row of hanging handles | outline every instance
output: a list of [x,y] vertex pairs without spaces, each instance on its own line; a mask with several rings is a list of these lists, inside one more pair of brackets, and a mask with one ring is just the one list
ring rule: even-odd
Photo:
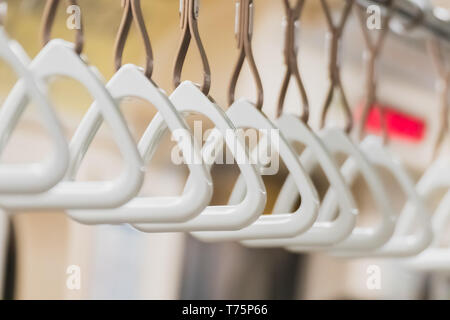
[[[174,90],[168,97],[152,80],[153,54],[139,0],[122,0],[123,16],[114,48],[116,73],[105,86],[94,67],[89,65],[82,54],[84,42],[82,26],[77,32],[74,44],[59,39],[49,40],[59,0],[48,0],[45,8],[43,28],[43,48],[34,59],[30,60],[20,45],[9,38],[2,25],[0,29],[0,56],[17,73],[19,80],[7,96],[0,111],[0,152],[2,152],[30,100],[37,105],[41,119],[56,149],[46,162],[29,165],[0,164],[0,207],[10,214],[21,211],[64,209],[71,218],[83,224],[118,224],[127,223],[144,232],[187,232],[204,241],[238,241],[248,247],[282,247],[293,252],[326,252],[333,255],[352,257],[370,256],[404,258],[400,261],[419,268],[450,269],[450,249],[442,246],[441,242],[450,219],[450,158],[436,157],[416,184],[408,171],[386,146],[386,123],[383,139],[365,134],[364,125],[370,111],[377,101],[377,66],[389,28],[394,0],[385,2],[383,24],[375,40],[367,29],[365,10],[352,0],[343,0],[344,6],[338,21],[334,22],[332,11],[326,0],[320,1],[328,26],[329,82],[323,107],[321,129],[314,132],[308,125],[309,103],[298,65],[298,31],[305,0],[282,0],[285,11],[285,41],[284,56],[286,69],[277,106],[277,118],[272,122],[263,113],[263,88],[251,47],[255,2],[251,0],[236,0],[236,36],[239,55],[228,90],[229,108],[224,112],[209,95],[211,84],[211,72],[198,30],[199,0],[180,0],[180,9],[182,36],[176,58],[173,76]],[[184,118],[191,113],[203,114],[216,126],[211,134],[213,144],[219,146],[223,136],[226,144],[239,141],[231,151],[243,161],[236,161],[241,173],[234,187],[228,205],[210,206],[213,189],[210,163],[192,161],[187,163],[190,173],[182,195],[170,197],[151,197],[137,196],[144,181],[145,167],[151,160],[164,132],[182,130],[189,138],[176,141],[184,156],[193,155],[197,160],[213,156],[195,142]],[[360,23],[365,43],[366,76],[365,99],[362,118],[357,129],[357,139],[352,139],[353,118],[341,79],[340,52],[344,30],[353,9]],[[263,215],[268,195],[261,176],[268,172],[265,166],[252,164],[253,150],[248,150],[238,136],[236,127],[275,130],[281,135],[276,150],[289,172],[275,203],[273,215]],[[69,77],[83,84],[93,97],[94,102],[82,119],[69,145],[62,132],[61,125],[47,96],[45,83],[56,76]],[[80,164],[103,121],[113,128],[113,135],[125,163],[123,172],[116,180],[97,182],[82,182],[75,179]],[[158,111],[136,146],[118,106],[119,102],[126,97],[136,97],[150,102]],[[447,130],[450,73],[438,41],[430,39],[429,47],[440,81],[442,128],[437,150]],[[357,224],[358,208],[351,188],[359,175],[364,178],[374,201],[376,213],[379,217],[373,225],[361,227]],[[146,60],[143,68],[130,64],[122,66],[122,56],[132,22],[137,26],[144,44]],[[191,41],[198,48],[203,66],[203,82],[198,85],[180,78]],[[256,89],[256,103],[234,96],[244,61],[248,61]],[[397,212],[379,171],[380,167],[388,170],[397,181],[406,197],[403,209]],[[333,103],[337,90],[348,121],[344,128],[325,126],[326,115]],[[293,77],[300,94],[301,117],[283,112],[287,90]],[[310,176],[316,166],[320,165],[331,187],[321,200]],[[433,213],[429,208],[430,199],[440,190],[446,191]],[[295,142],[306,147],[299,155],[294,149]],[[347,158],[342,165],[338,165],[337,156],[344,154]],[[409,29],[421,23],[419,15]],[[5,1],[0,1],[0,7],[6,9]],[[69,0],[68,4],[77,5],[76,0]]]

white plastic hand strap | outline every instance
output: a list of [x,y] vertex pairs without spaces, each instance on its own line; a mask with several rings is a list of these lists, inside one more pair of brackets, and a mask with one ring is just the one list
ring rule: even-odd
[[[68,212],[72,218],[83,223],[93,224],[108,223],[178,222],[182,222],[197,216],[210,203],[212,195],[212,182],[209,172],[201,160],[201,152],[198,143],[194,143],[194,139],[188,127],[178,112],[161,89],[145,77],[144,73],[138,67],[129,64],[120,68],[106,86],[109,92],[118,102],[124,98],[135,97],[152,103],[159,112],[140,140],[139,149],[145,163],[149,163],[165,133],[167,126],[178,141],[178,146],[182,152],[190,172],[191,182],[185,189],[181,196],[173,197],[136,197],[124,205],[115,209],[97,210],[72,210]],[[85,150],[85,146],[89,144],[103,120],[101,113],[95,103],[86,117],[91,125],[83,131],[83,137],[77,137],[77,143],[72,150],[77,158],[83,158]],[[187,96],[180,94],[179,104],[196,104]],[[158,124],[153,126],[154,120]]]
[[423,200],[419,195],[413,180],[406,171],[399,160],[395,158],[384,148],[380,139],[374,136],[368,136],[365,140],[361,147],[365,154],[374,165],[386,169],[397,180],[402,191],[406,195],[407,201],[402,211],[399,216],[409,220],[419,226],[416,232],[412,234],[403,232],[396,227],[393,237],[382,247],[372,251],[365,250],[357,253],[344,252],[338,251],[339,255],[362,256],[380,256],[387,257],[410,256],[416,255],[421,252],[430,245],[433,236],[431,228],[430,217],[430,213]]
[[[291,143],[296,142],[301,142],[307,147],[300,156],[300,161],[306,171],[311,174],[316,166],[320,165],[329,181],[331,188],[335,191],[339,205],[339,216],[333,221],[316,222],[311,229],[304,233],[293,238],[279,239],[267,239],[243,241],[244,245],[252,247],[276,247],[292,245],[330,245],[343,240],[351,233],[355,225],[358,212],[352,193],[341,174],[333,156],[341,151],[343,152],[347,149],[336,139],[335,143],[330,143],[332,139],[328,139],[328,150],[320,139],[300,120],[290,115],[284,115],[277,120],[277,125],[285,136]],[[298,192],[297,192],[293,176],[289,175],[281,190],[274,207],[274,212],[285,212],[291,210],[298,198]],[[337,135],[336,131],[341,131],[332,129],[325,129],[319,133],[320,138],[329,135],[331,138]]]
[[[122,115],[115,102],[106,89],[95,70],[87,65],[73,49],[73,45],[63,40],[55,39],[48,43],[40,52],[30,65],[30,69],[38,80],[45,81],[56,76],[64,76],[76,80],[86,87],[93,97],[107,123],[112,129],[113,136],[124,159],[124,169],[122,173],[116,180],[104,182],[84,182],[70,181],[71,177],[66,177],[67,180],[61,182],[47,192],[30,195],[0,195],[0,205],[5,208],[25,210],[32,209],[57,209],[74,208],[78,209],[99,208],[113,208],[123,204],[136,195],[142,184],[143,178],[142,161],[135,144]],[[73,138],[73,144],[77,144],[77,140],[81,138],[90,127],[90,117],[88,114],[78,128]],[[10,93],[11,101],[21,102],[26,95],[25,87],[18,85]],[[71,159],[72,162],[78,159]]]
[[[338,144],[341,150],[337,153],[343,153],[350,156],[341,168],[341,171],[348,186],[354,180],[359,172],[365,180],[374,200],[378,213],[381,217],[380,223],[372,227],[358,227],[354,228],[350,236],[343,241],[339,243],[334,247],[344,247],[347,249],[371,249],[380,247],[393,235],[396,216],[381,179],[376,169],[358,147],[354,145],[345,133],[340,130],[336,129],[333,131],[328,131],[326,135],[322,136],[325,145],[330,149],[334,149]],[[319,216],[319,221],[332,221],[337,209],[337,204],[334,192],[331,188],[327,193],[322,204]],[[288,250],[295,252],[303,252],[317,249],[322,250],[327,248],[325,247],[290,246]]]
[[[302,167],[295,152],[275,125],[269,120],[248,101],[243,98],[233,104],[227,111],[227,115],[237,128],[252,128],[269,131],[275,130],[279,138],[279,142],[269,146],[278,148],[277,152],[289,171],[295,178],[295,182],[302,199],[300,207],[293,213],[282,213],[270,215],[264,215],[260,217],[251,225],[238,231],[193,232],[193,235],[201,240],[208,241],[238,240],[264,238],[291,237],[306,231],[312,226],[317,217],[317,212],[319,201],[317,192],[310,178]],[[259,144],[268,147],[262,138]]]
[[33,75],[33,70],[28,68],[29,60],[24,50],[17,42],[10,40],[1,26],[0,28],[0,59],[4,60],[17,74],[19,80],[5,101],[0,111],[0,153],[3,151],[22,114],[30,100],[36,103],[44,125],[54,146],[54,150],[51,155],[44,163],[22,164],[0,164],[0,193],[33,193],[47,191],[62,179],[67,169],[69,158],[68,146],[61,127],[52,107],[46,98],[43,88]]
[[[139,230],[146,232],[202,231],[211,230],[238,230],[255,221],[263,212],[266,201],[266,193],[264,184],[260,175],[250,161],[247,150],[237,134],[235,127],[222,110],[207,97],[192,82],[186,81],[177,87],[169,98],[179,112],[186,116],[193,113],[205,115],[216,127],[211,133],[203,149],[203,158],[211,170],[211,165],[221,153],[224,141],[232,153],[239,167],[248,191],[243,200],[236,205],[214,206],[209,206],[198,216],[184,223],[176,224],[140,224],[134,226]],[[160,116],[156,116],[147,131],[158,132],[165,128]],[[190,176],[187,185],[194,183],[194,176]]]
[[[443,235],[443,233],[450,222],[450,192],[447,192],[440,202],[432,217],[432,225],[434,236],[434,244],[416,257],[406,260],[405,263],[410,267],[414,269],[436,271],[443,270],[448,271],[450,268],[450,248],[439,247],[439,242]],[[426,199],[430,199],[439,189],[448,189],[450,186],[450,160],[447,156],[437,160],[428,168],[419,181],[416,187],[417,192]],[[403,216],[398,223],[404,232],[408,232],[415,227],[417,227],[409,216]]]
[[439,246],[438,240],[440,239],[444,230],[450,223],[450,216],[449,212],[450,204],[450,192],[448,192],[441,201],[433,216],[433,227],[435,238],[435,244],[427,249],[419,255],[405,261],[408,267],[419,270],[430,271],[444,271],[448,272],[450,269],[450,248]]
[[[240,141],[234,126],[223,111],[207,97],[191,82],[185,81],[178,87],[170,97],[177,110],[185,115],[194,113],[201,114],[209,118],[216,127],[209,137],[203,150],[203,158],[209,165],[215,160],[215,156],[219,156],[221,152],[214,152],[214,150],[222,150],[223,139],[234,156],[244,178],[244,183],[249,191],[241,202],[235,205],[219,206],[211,206],[205,209],[200,216],[181,224],[142,224],[134,226],[139,230],[149,232],[188,231],[213,230],[235,230],[243,228],[253,222],[261,215],[265,205],[266,197],[265,186],[255,167],[251,163],[242,141]],[[159,130],[164,123],[160,122],[160,117],[155,117],[151,125],[156,127],[152,130]],[[193,177],[189,177],[188,185],[193,181]]]

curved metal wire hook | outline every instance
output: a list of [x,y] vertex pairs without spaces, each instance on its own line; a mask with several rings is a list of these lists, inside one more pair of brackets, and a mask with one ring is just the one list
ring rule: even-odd
[[277,111],[278,118],[282,113],[287,92],[291,78],[294,77],[298,87],[303,106],[303,112],[300,118],[306,124],[309,118],[309,104],[307,94],[303,84],[299,69],[297,58],[298,52],[298,30],[300,17],[306,0],[297,0],[296,5],[291,7],[288,0],[283,0],[285,9],[285,41],[284,56],[286,68],[286,72],[280,92]]
[[257,67],[255,62],[251,45],[251,41],[253,29],[253,21],[254,7],[253,0],[236,0],[236,20],[235,29],[237,42],[239,51],[240,51],[239,57],[234,69],[229,88],[228,98],[230,106],[235,100],[235,93],[237,84],[245,59],[247,60],[255,82],[257,91],[257,100],[255,106],[258,110],[261,110],[263,105],[263,88]]
[[124,10],[122,19],[116,39],[114,50],[114,58],[116,71],[119,70],[122,65],[122,60],[124,49],[129,33],[132,22],[134,21],[141,35],[144,45],[146,56],[146,61],[144,71],[145,76],[149,79],[151,78],[153,70],[153,54],[151,44],[145,24],[140,3],[140,0],[122,0],[122,6]]
[[[389,31],[389,24],[392,18],[392,0],[388,0],[386,4],[388,12],[383,21],[377,38],[373,39],[370,35],[366,23],[366,19],[364,12],[361,8],[355,7],[355,12],[360,24],[366,48],[364,52],[364,57],[366,61],[366,81],[365,100],[360,121],[358,128],[358,136],[361,140],[365,131],[365,127],[370,111],[374,108],[377,101],[377,77],[376,73],[377,63],[387,35]],[[382,125],[383,142],[385,143],[388,137],[387,130],[387,126],[384,108],[380,106],[379,108],[381,127]]]
[[328,25],[330,41],[329,50],[329,75],[330,83],[327,95],[323,107],[321,121],[321,127],[323,127],[325,123],[327,113],[332,102],[335,91],[336,88],[340,89],[342,102],[347,119],[347,123],[345,130],[348,134],[352,130],[353,124],[353,120],[352,115],[347,98],[342,85],[340,73],[340,62],[339,57],[341,41],[342,36],[345,25],[348,20],[354,0],[345,0],[345,6],[342,12],[341,17],[337,25],[334,24],[331,13],[331,9],[326,0],[321,0],[321,4],[326,17],[327,25]]
[[199,0],[180,0],[180,17],[181,21],[180,25],[182,30],[182,35],[175,62],[173,77],[173,82],[175,89],[181,82],[181,75],[184,64],[191,40],[193,39],[199,51],[203,67],[203,83],[201,86],[201,91],[206,95],[208,95],[211,84],[211,73],[209,63],[199,34],[197,21],[199,13]]
[[[43,47],[50,41],[51,37],[51,30],[55,19],[56,13],[60,0],[47,0],[45,7],[43,17],[42,33],[42,37],[41,35]],[[74,49],[77,54],[81,54],[83,50],[84,43],[83,24],[81,23],[80,28],[76,32],[75,47]],[[76,0],[67,0],[69,5],[78,5]]]
[[449,113],[450,103],[449,99],[450,85],[450,65],[445,63],[445,59],[439,42],[436,38],[428,41],[428,48],[434,64],[437,73],[439,78],[439,84],[437,87],[440,95],[441,111],[442,115],[440,120],[442,121],[440,131],[434,147],[433,154],[433,160],[436,156],[439,148],[443,142],[445,137],[449,130]]

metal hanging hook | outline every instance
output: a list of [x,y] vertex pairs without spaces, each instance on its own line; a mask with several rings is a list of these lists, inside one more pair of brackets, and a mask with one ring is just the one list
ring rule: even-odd
[[441,120],[440,131],[434,147],[433,154],[433,158],[435,158],[440,147],[444,140],[445,136],[449,130],[450,103],[449,99],[450,85],[450,66],[445,60],[440,43],[437,39],[433,39],[428,41],[428,46],[429,52],[432,58],[438,77],[438,81],[437,89],[440,96]]
[[[55,19],[56,13],[60,0],[47,0],[45,7],[43,16],[42,35],[42,43],[44,47],[50,40],[51,38],[51,30]],[[83,50],[84,42],[83,26],[81,22],[80,28],[76,32],[75,47],[74,49],[77,54],[81,54]],[[69,5],[78,5],[76,0],[67,0]]]
[[255,61],[252,49],[251,42],[253,27],[254,5],[253,0],[236,0],[236,13],[235,32],[237,41],[237,45],[240,52],[238,60],[233,72],[233,73],[230,83],[228,95],[228,101],[230,105],[235,101],[235,93],[238,79],[242,70],[243,64],[246,58],[254,79],[257,91],[257,100],[255,106],[258,110],[261,110],[263,105],[263,87]]
[[305,2],[305,0],[298,0],[293,8],[290,5],[289,0],[283,0],[285,11],[285,18],[284,22],[285,32],[285,41],[284,56],[286,68],[285,76],[282,85],[279,98],[277,112],[278,118],[282,113],[284,104],[291,77],[295,78],[302,102],[303,108],[303,112],[301,115],[301,120],[305,123],[307,123],[309,118],[309,104],[307,94],[303,84],[299,69],[297,58],[298,52],[298,35],[300,19]]
[[122,0],[123,16],[116,39],[114,50],[114,58],[116,71],[119,70],[122,65],[122,61],[124,49],[133,20],[136,25],[142,38],[146,55],[146,61],[144,71],[145,76],[149,79],[151,78],[153,70],[153,54],[151,44],[146,27],[141,7],[140,0]]
[[198,27],[199,5],[199,0],[180,0],[180,24],[182,31],[182,36],[176,57],[173,75],[173,82],[175,89],[181,82],[181,75],[191,40],[193,39],[198,49],[201,58],[203,69],[203,82],[201,86],[201,91],[206,95],[208,95],[211,84],[211,73],[208,59],[200,37]]
[[[389,24],[392,18],[392,0],[388,0],[386,4],[388,11],[387,15],[384,18],[377,38],[373,39],[370,34],[366,24],[366,18],[363,10],[359,7],[355,7],[355,11],[359,21],[363,35],[365,46],[364,56],[366,64],[366,81],[365,100],[360,121],[358,128],[358,136],[361,140],[365,131],[365,127],[370,111],[374,108],[377,101],[377,64],[387,35],[389,31]],[[384,144],[387,140],[388,134],[384,107],[379,106],[380,118]]]
[[328,36],[329,42],[329,80],[330,82],[328,91],[322,111],[321,123],[321,127],[323,127],[325,123],[327,113],[332,102],[335,91],[335,89],[339,89],[341,93],[341,100],[347,119],[347,123],[345,130],[348,134],[352,130],[353,122],[352,114],[342,84],[340,72],[340,50],[343,31],[350,15],[354,0],[345,0],[345,6],[343,10],[339,21],[337,25],[334,24],[331,13],[331,9],[326,0],[321,0],[321,4],[325,15],[329,32]]

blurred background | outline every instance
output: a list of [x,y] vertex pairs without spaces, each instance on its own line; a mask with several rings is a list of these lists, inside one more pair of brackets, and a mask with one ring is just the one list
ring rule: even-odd
[[[1,227],[11,224],[12,231],[3,250],[7,256],[5,268],[5,297],[19,299],[276,299],[396,298],[405,299],[430,298],[450,298],[450,290],[437,290],[433,282],[450,283],[446,275],[408,270],[396,261],[384,259],[341,259],[322,254],[295,255],[282,250],[265,250],[247,249],[236,243],[204,244],[185,234],[143,234],[127,226],[84,226],[68,219],[63,212],[20,212],[8,220],[2,215]],[[423,42],[410,37],[389,34],[381,59],[379,91],[380,102],[400,113],[416,120],[421,129],[418,136],[393,136],[389,146],[418,177],[432,160],[432,150],[439,128],[439,103],[435,90],[436,75]],[[212,97],[222,108],[227,109],[227,88],[237,56],[234,29],[235,1],[225,0],[203,0],[200,7],[199,28],[212,70]],[[270,118],[274,118],[278,96],[284,71],[282,18],[284,14],[282,1],[263,1],[255,0],[254,54],[264,85],[265,103],[263,109]],[[316,129],[327,87],[327,60],[325,46],[326,23],[318,0],[308,0],[301,19],[299,63],[311,104],[311,127]],[[122,12],[119,0],[79,0],[85,31],[85,54],[90,64],[98,69],[106,81],[114,74],[113,47]],[[155,57],[154,81],[168,93],[172,92],[172,68],[180,36],[178,0],[141,1]],[[23,46],[31,58],[40,51],[40,26],[45,0],[10,0],[5,30]],[[346,92],[356,114],[364,93],[363,40],[359,25],[353,15],[345,30],[342,57],[342,76]],[[38,114],[31,104],[3,155],[4,161],[19,162],[42,159],[51,149],[45,131],[41,126]],[[93,100],[86,89],[72,80],[57,79],[50,84],[50,98],[57,108],[69,139]],[[142,195],[169,195],[181,193],[187,174],[186,169],[170,164],[171,141],[167,136],[149,167]],[[95,180],[107,179],[119,174],[122,163],[108,129],[105,124],[93,142],[80,171],[78,179]],[[155,113],[155,108],[146,102],[128,98],[121,106],[137,142]],[[213,204],[225,204],[238,171],[232,166],[218,166],[213,169],[215,188]],[[142,64],[145,56],[138,32],[133,26],[126,48],[124,62]],[[373,214],[370,198],[363,181],[358,181],[355,187],[357,200],[362,212],[361,223],[366,223]],[[202,71],[198,53],[191,48],[182,77],[200,83]],[[0,103],[4,100],[17,79],[14,73],[0,60]],[[66,28],[67,14],[61,5],[53,30],[52,36],[72,40],[74,34]],[[286,174],[284,170],[279,174],[265,179],[269,196],[268,213]],[[370,290],[367,286],[367,268],[372,265],[380,266],[382,273],[382,286],[380,290]],[[68,290],[66,269],[72,265],[80,266],[81,290]],[[240,80],[239,95],[254,98],[254,88],[250,73],[245,71]],[[286,111],[300,115],[297,93],[292,89],[287,98]],[[342,111],[337,102],[330,115],[330,121],[339,122]],[[387,188],[402,201],[402,197],[395,183],[387,183]],[[450,10],[448,0],[434,1],[434,5]],[[325,189],[322,173],[317,172],[316,185]],[[329,1],[337,9],[342,8],[342,0]],[[200,117],[190,117],[191,122]]]

